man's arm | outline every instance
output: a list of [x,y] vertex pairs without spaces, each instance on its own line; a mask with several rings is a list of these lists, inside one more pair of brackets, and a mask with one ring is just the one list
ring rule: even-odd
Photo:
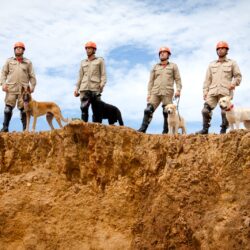
[[107,79],[106,73],[106,69],[105,64],[103,59],[102,58],[100,67],[101,73],[100,71],[101,75],[101,81],[100,85],[101,91],[102,91],[106,83]]
[[212,76],[210,67],[208,67],[206,74],[205,80],[203,86],[203,96],[204,100],[205,100],[209,91],[209,87],[212,81]]
[[175,97],[179,97],[181,92],[182,86],[181,78],[180,75],[179,70],[177,65],[174,65],[174,78],[176,86],[176,90]]
[[154,84],[155,74],[154,68],[153,68],[150,73],[150,78],[148,84],[148,90],[147,101],[149,101],[149,98],[151,94],[151,90],[152,90]]
[[80,86],[83,76],[84,72],[83,74],[82,64],[81,62],[80,66],[78,79],[76,85],[76,87],[74,91],[74,96],[77,97],[79,96],[79,92]]
[[241,82],[242,78],[242,77],[238,64],[235,62],[234,61],[232,66],[233,68],[233,76],[234,78],[231,85],[233,85],[235,88],[235,86],[239,86]]
[[6,92],[8,91],[8,88],[6,84],[7,77],[9,73],[9,66],[8,59],[2,69],[1,73],[0,86],[2,86],[2,90]]
[[31,62],[30,61],[28,69],[29,71],[28,70],[29,74],[29,79],[31,86],[31,92],[35,92],[34,91],[36,84],[37,83],[35,74],[33,66]]

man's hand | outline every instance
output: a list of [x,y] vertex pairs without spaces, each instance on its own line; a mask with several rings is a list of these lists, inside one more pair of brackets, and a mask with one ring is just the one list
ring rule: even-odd
[[178,89],[175,94],[175,98],[181,97],[180,96],[180,91]]
[[203,99],[206,100],[207,98],[207,94],[203,94]]
[[5,84],[2,85],[2,89],[4,92],[8,92],[8,86]]
[[229,90],[234,90],[235,88],[235,84],[231,83],[229,87]]
[[75,89],[74,94],[75,97],[78,97],[80,95],[78,89]]
[[148,101],[146,102],[149,102],[150,96],[151,95],[148,95],[146,100]]

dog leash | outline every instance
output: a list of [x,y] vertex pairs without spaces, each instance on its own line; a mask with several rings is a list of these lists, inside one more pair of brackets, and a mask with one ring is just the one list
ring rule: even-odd
[[177,99],[176,108],[177,106],[177,111],[179,119],[180,122],[181,120],[181,119],[179,111],[179,105],[180,97],[174,97],[173,100],[174,103]]

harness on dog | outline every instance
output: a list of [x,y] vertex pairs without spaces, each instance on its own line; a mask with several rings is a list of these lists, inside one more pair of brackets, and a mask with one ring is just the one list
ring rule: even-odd
[[227,109],[224,110],[226,111],[231,111],[233,109],[234,105],[233,104]]

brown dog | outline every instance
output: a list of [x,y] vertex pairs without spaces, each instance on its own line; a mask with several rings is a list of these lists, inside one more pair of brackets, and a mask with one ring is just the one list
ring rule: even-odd
[[52,122],[54,116],[57,122],[61,129],[63,127],[61,121],[61,120],[68,124],[69,120],[62,117],[61,111],[58,105],[52,102],[38,102],[32,99],[31,95],[30,88],[24,88],[23,86],[22,91],[22,97],[24,104],[24,109],[26,113],[27,119],[26,127],[26,131],[29,131],[30,117],[33,116],[34,118],[32,128],[33,133],[35,131],[37,118],[38,117],[46,114],[46,119],[52,131],[54,128]]
[[186,128],[184,118],[178,115],[177,113],[177,109],[176,105],[172,104],[168,104],[168,105],[164,107],[164,112],[168,113],[168,122],[169,134],[178,134],[178,129],[181,128],[182,132],[182,134],[186,134]]

